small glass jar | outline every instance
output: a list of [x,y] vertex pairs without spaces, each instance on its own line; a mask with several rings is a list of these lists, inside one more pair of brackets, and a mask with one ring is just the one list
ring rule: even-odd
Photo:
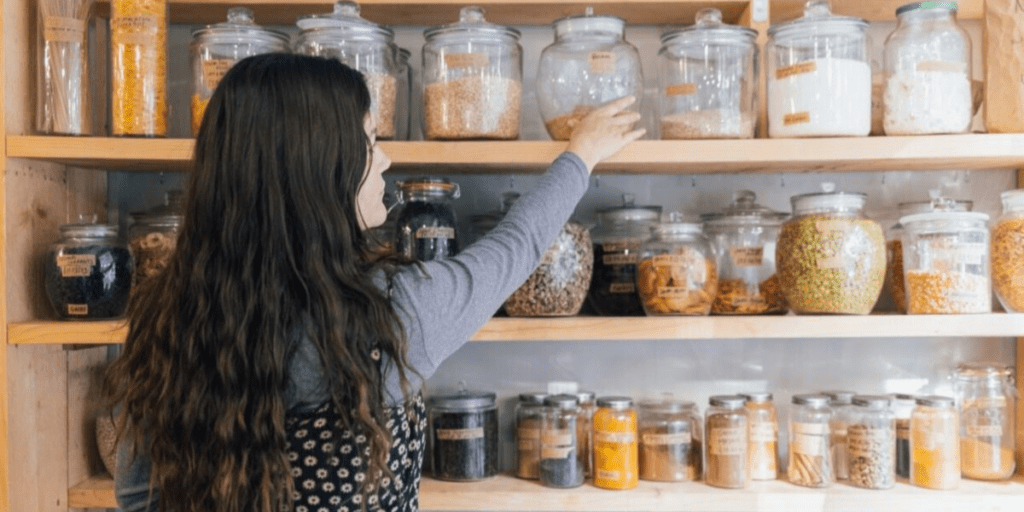
[[110,5],[111,101],[111,134],[117,136],[163,137],[167,135],[167,55],[169,8],[167,0],[113,0]]
[[849,472],[850,462],[848,444],[848,430],[854,419],[854,408],[853,399],[857,394],[850,391],[829,391],[822,393],[830,398],[829,405],[833,412],[832,420],[830,422],[830,448],[836,480],[841,482],[850,478]]
[[982,364],[965,364],[958,367],[953,376],[960,416],[960,439],[962,476],[978,480],[1006,480],[1012,477],[1015,469],[1015,417],[1016,397],[1011,368]]
[[720,213],[703,215],[704,229],[714,251],[718,276],[718,290],[710,312],[714,314],[739,315],[764,314],[783,314],[788,312],[776,272],[775,252],[780,227],[788,215],[757,204],[755,192],[742,190],[735,193],[733,203]]
[[423,129],[427,140],[490,139],[508,140],[518,138],[521,112],[522,78],[522,49],[519,43],[521,33],[515,29],[485,22],[483,9],[474,5],[461,8],[459,22],[425,30],[424,34],[426,41],[423,47]]
[[594,255],[594,270],[587,301],[590,310],[600,316],[644,316],[644,309],[636,290],[636,273],[639,253],[643,242],[650,236],[650,228],[659,222],[662,210],[660,206],[635,206],[632,194],[624,194],[622,206],[598,210],[598,225],[591,230]]
[[38,32],[40,36],[38,55],[36,128],[40,133],[67,135],[89,135],[92,131],[92,115],[90,103],[88,24],[93,13],[94,0],[78,0],[70,3],[60,0],[39,0],[38,5]]
[[115,318],[121,316],[127,306],[132,282],[133,264],[130,252],[123,240],[119,238],[117,226],[90,223],[60,225],[61,238],[49,246],[45,261],[45,289],[50,302],[58,316],[65,319],[85,320]]
[[709,314],[717,289],[717,272],[713,254],[700,224],[683,222],[680,215],[673,213],[668,221],[652,228],[653,236],[643,244],[637,268],[637,290],[647,315],[653,316],[676,315],[700,316]]
[[639,402],[640,459],[640,479],[651,481],[672,482],[686,482],[699,480],[702,473],[702,444],[701,427],[702,419],[694,403],[669,398]]
[[578,314],[584,304],[590,284],[593,270],[593,250],[589,231],[581,224],[570,221],[562,229],[552,244],[545,252],[537,267],[523,285],[510,295],[504,304],[504,310],[510,317],[535,317],[572,316]]
[[853,419],[848,428],[849,482],[853,486],[870,489],[891,489],[895,483],[895,454],[896,448],[894,415],[890,407],[890,398],[886,396],[856,396],[853,400],[854,408]]
[[544,401],[548,393],[535,393],[521,393],[517,404],[515,408],[516,422],[517,465],[516,476],[525,479],[539,479],[540,440],[541,424],[544,411]]
[[585,15],[565,17],[554,22],[555,41],[542,50],[536,80],[536,93],[541,115],[548,133],[553,140],[568,141],[578,122],[593,110],[619,98],[632,95],[639,102],[630,108],[638,109],[643,95],[643,77],[639,52],[635,47],[624,39],[625,20],[612,16],[594,16],[589,6]]
[[751,480],[761,481],[774,480],[778,479],[778,424],[777,413],[772,394],[768,392],[753,392],[741,394],[746,400],[745,407],[749,421],[749,432],[748,469]]
[[886,255],[883,231],[879,223],[864,216],[865,194],[834,191],[834,185],[825,183],[822,192],[795,196],[791,199],[793,206],[793,217],[783,224],[776,247],[776,263],[782,292],[791,310],[799,314],[869,314],[881,293],[886,269]]
[[796,485],[815,488],[829,487],[834,481],[834,467],[830,450],[830,423],[832,419],[832,412],[829,406],[830,398],[825,395],[795,395],[792,399],[789,440],[789,452],[788,481]]
[[1024,189],[1007,191],[1001,193],[1002,205],[1002,214],[997,220],[992,233],[991,248],[992,280],[995,293],[999,301],[1008,312],[1015,313],[1024,312]]
[[910,478],[911,464],[910,438],[911,418],[917,397],[911,394],[896,393],[891,396],[891,405],[894,413],[896,429],[896,475],[901,478]]
[[748,435],[749,421],[747,412],[745,408],[746,398],[736,395],[717,395],[709,398],[709,405],[705,417],[706,447],[706,465],[705,480],[708,485],[724,488],[746,488],[749,484],[751,476],[748,467],[749,439]]
[[253,10],[243,7],[235,7],[228,10],[227,21],[194,31],[190,48],[193,76],[193,87],[191,117],[193,135],[197,134],[207,105],[213,93],[223,76],[235,63],[244,58],[265,53],[286,52],[290,51],[288,36],[281,32],[263,28],[255,24]]
[[953,398],[941,396],[918,397],[911,419],[910,447],[914,465],[910,477],[911,484],[921,487],[942,490],[951,490],[957,488],[961,479],[959,418]]
[[499,452],[498,415],[495,403],[496,394],[488,392],[465,391],[453,394],[431,397],[428,415],[430,443],[432,447],[433,476],[438,479],[452,481],[472,481],[481,480],[497,474]]
[[411,118],[410,120],[411,104],[411,98],[413,83],[413,73],[409,63],[411,52],[403,48],[398,48],[396,56],[398,84],[396,99],[396,140],[408,140],[410,136]]
[[897,26],[884,43],[885,87],[883,98],[884,112],[883,119],[885,135],[906,135],[964,133],[969,131],[973,114],[973,105],[971,85],[971,37],[956,21],[957,6],[956,2],[916,2],[901,6],[896,10]]
[[396,182],[398,203],[403,204],[396,222],[396,252],[404,257],[420,261],[449,258],[458,253],[457,223],[452,201],[460,197],[460,190],[458,184],[439,178],[420,178]]
[[992,293],[989,265],[989,246],[988,215],[982,213],[942,211],[937,208],[934,212],[907,216],[899,219],[905,230],[902,238],[904,276],[908,314],[953,314],[990,313]]
[[828,0],[811,0],[805,3],[804,18],[770,26],[767,52],[769,137],[867,136],[871,128],[871,108],[872,74],[869,58],[870,41],[867,32],[868,24],[864,19],[831,15]]
[[129,228],[128,241],[134,264],[134,279],[133,286],[136,287],[155,277],[166,268],[175,249],[183,220],[183,194],[181,190],[171,190],[166,193],[164,204],[143,212],[132,214],[133,222]]
[[593,452],[592,448],[593,444],[592,440],[593,434],[593,420],[596,409],[596,396],[594,392],[588,391],[578,391],[576,395],[579,405],[579,415],[577,439],[580,451],[583,457],[584,469],[584,473],[586,477],[591,477],[593,473]]
[[335,59],[362,73],[371,96],[371,112],[376,123],[376,136],[381,139],[393,139],[396,135],[396,119],[398,84],[405,76],[400,75],[397,59],[398,48],[394,43],[394,30],[360,17],[360,7],[353,1],[337,1],[331,14],[302,16],[296,21],[300,32],[295,45],[295,53]]
[[630,489],[637,486],[639,477],[638,432],[638,417],[631,398],[618,396],[610,396],[597,399],[593,423],[593,437],[594,485],[601,488],[617,490]]
[[581,486],[585,480],[583,456],[578,439],[579,406],[577,396],[561,394],[547,397],[544,402],[545,407],[542,422],[540,439],[539,476],[540,483],[548,487],[561,488],[572,488]]
[[669,31],[661,37],[662,46],[659,52],[660,71],[660,127],[662,139],[741,139],[754,137],[758,112],[757,99],[759,64],[758,66],[757,32],[753,29],[723,24],[721,11],[717,9],[703,9],[697,13],[695,25]]

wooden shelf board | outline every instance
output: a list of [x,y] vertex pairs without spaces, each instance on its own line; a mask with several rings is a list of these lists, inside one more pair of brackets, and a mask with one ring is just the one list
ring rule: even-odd
[[[833,12],[839,15],[860,17],[872,21],[890,21],[895,20],[895,12],[897,8],[908,3],[906,0],[833,0],[831,3]],[[775,22],[791,20],[803,16],[805,0],[771,0],[771,17]],[[957,18],[961,20],[980,19],[984,16],[984,0],[957,0],[958,7]]]
[[[606,174],[708,174],[766,172],[856,172],[897,170],[1000,169],[1024,166],[1024,134],[973,134],[907,137],[669,141],[638,141],[598,167],[596,172]],[[548,141],[476,141],[454,142],[426,141],[383,141],[382,146],[393,162],[391,172],[444,174],[541,173],[565,147],[567,143]],[[155,139],[25,136],[9,136],[7,140],[8,157],[44,160],[73,166],[103,170],[182,172],[188,168],[194,144],[193,139]]]

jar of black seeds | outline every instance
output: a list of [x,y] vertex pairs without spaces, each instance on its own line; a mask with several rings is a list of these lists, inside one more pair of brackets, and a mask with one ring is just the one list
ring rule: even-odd
[[117,226],[90,223],[60,225],[61,238],[49,247],[45,262],[45,286],[48,297],[58,316],[67,319],[107,319],[121,316],[128,302],[134,268],[130,252],[125,242],[119,238]]
[[464,391],[453,394],[432,397],[429,404],[429,438],[432,448],[432,458],[433,476],[438,479],[452,481],[476,481],[496,475],[498,470],[499,437],[498,428],[498,416],[494,392]]
[[542,419],[540,438],[539,475],[540,483],[548,487],[561,488],[579,487],[583,484],[585,476],[584,461],[578,438],[579,404],[577,396],[561,394],[547,397],[544,402],[545,410]]

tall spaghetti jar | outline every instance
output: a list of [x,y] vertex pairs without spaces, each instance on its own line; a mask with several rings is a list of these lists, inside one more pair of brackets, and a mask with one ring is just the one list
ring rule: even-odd
[[991,244],[992,282],[995,293],[1000,302],[1007,311],[1015,313],[1024,312],[1024,189],[1006,191],[1001,194],[1002,204],[1002,214],[997,220],[992,232]]
[[853,421],[854,411],[853,400],[857,393],[850,391],[828,391],[823,393],[830,398],[830,406],[833,412],[832,418],[830,422],[830,447],[836,480],[849,480],[849,465],[848,430]]
[[959,419],[953,398],[941,396],[926,396],[917,398],[911,417],[911,427],[910,445],[912,453],[913,470],[910,474],[910,482],[914,485],[927,488],[945,490],[956,489],[961,479]]
[[583,457],[584,473],[586,477],[591,477],[593,472],[593,455],[592,444],[593,428],[593,420],[596,409],[596,400],[595,393],[591,391],[578,391],[576,395],[579,405],[578,437],[579,449]]
[[225,73],[238,61],[246,57],[266,53],[289,51],[289,40],[287,34],[262,28],[254,24],[253,10],[243,7],[234,7],[227,12],[227,21],[194,31],[192,35],[193,40],[190,47],[194,82],[193,87],[191,117],[193,134],[197,134],[204,112],[214,90]]
[[167,0],[112,0],[110,22],[112,135],[162,137],[167,135],[167,51],[168,5]]
[[745,406],[750,424],[749,429],[748,469],[751,480],[775,480],[778,476],[778,421],[772,393],[766,392],[753,392],[740,395],[746,399]]
[[795,395],[792,399],[793,406],[791,411],[789,445],[788,479],[792,484],[815,488],[829,487],[834,481],[833,463],[830,450],[830,423],[832,416],[829,397],[825,395]]
[[748,432],[749,426],[748,415],[745,408],[746,398],[736,395],[718,395],[709,398],[709,407],[706,412],[705,420],[706,446],[706,465],[705,480],[708,485],[725,488],[744,488],[749,484],[748,457],[749,443]]
[[39,0],[38,6],[41,43],[39,49],[37,112],[36,129],[42,133],[74,135],[87,135],[91,133],[91,113],[89,99],[88,24],[92,11],[94,0]]
[[618,396],[597,398],[597,409],[594,416],[593,431],[594,485],[601,488],[619,490],[637,487],[639,476],[638,434],[638,417],[631,398]]
[[960,438],[962,473],[964,477],[979,480],[1007,480],[1013,475],[1015,468],[1015,411],[1016,397],[1011,368],[984,364],[962,364],[955,370],[954,381],[960,415]]

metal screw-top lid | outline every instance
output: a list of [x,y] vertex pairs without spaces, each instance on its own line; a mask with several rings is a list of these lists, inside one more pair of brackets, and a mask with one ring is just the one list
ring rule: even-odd
[[569,16],[556,20],[553,24],[556,37],[561,37],[567,34],[575,32],[601,32],[617,34],[621,37],[624,33],[625,21],[621,18],[614,16],[594,16],[592,7],[588,6],[584,15]]
[[744,408],[746,401],[745,397],[737,395],[716,395],[709,398],[709,403],[711,406],[729,409],[740,409]]
[[827,396],[830,398],[830,405],[837,406],[852,404],[854,398],[857,394],[851,391],[827,391],[820,393]]
[[903,401],[915,401],[917,397],[916,395],[907,393],[894,393],[891,395],[894,400]]
[[751,392],[742,393],[738,396],[744,397],[747,402],[754,403],[765,403],[773,401],[773,395],[771,392],[763,391],[757,391]]
[[1014,190],[1009,190],[1001,193],[1001,199],[1004,211],[1017,211],[1024,210],[1024,189],[1018,189]]
[[411,198],[424,197],[436,197],[445,196],[453,199],[457,199],[462,195],[458,184],[442,178],[425,177],[427,178],[418,178],[395,182],[398,189],[398,201],[403,202]]
[[567,394],[560,394],[546,397],[543,402],[545,406],[552,406],[561,409],[573,409],[579,406],[578,398],[576,396]]
[[957,2],[947,1],[926,1],[924,2],[914,2],[898,7],[894,13],[898,16],[911,12],[922,11],[947,11],[955,14],[958,10],[958,6]]
[[712,8],[706,8],[697,12],[694,25],[672,30],[667,32],[661,36],[661,41],[664,46],[680,44],[695,44],[699,47],[706,47],[710,45],[732,45],[746,47],[751,47],[756,43],[757,31],[750,28],[725,24],[722,21],[722,14],[720,10]]
[[440,395],[431,397],[430,402],[432,406],[451,410],[470,411],[491,408],[495,406],[496,394],[492,392],[476,391],[461,391],[456,393],[447,395]]
[[923,406],[941,408],[950,408],[954,406],[955,402],[953,398],[944,396],[934,395],[930,395],[926,396],[921,396],[916,398],[916,404]]
[[311,31],[335,31],[353,36],[367,36],[392,42],[394,37],[394,32],[391,28],[372,22],[361,17],[359,4],[349,1],[339,1],[334,4],[333,12],[328,14],[317,14],[299,17],[296,23],[303,33]]
[[444,38],[448,36],[464,36],[469,35],[490,36],[508,39],[512,42],[518,42],[521,36],[520,31],[514,28],[490,23],[485,20],[484,9],[478,6],[466,6],[460,9],[460,22],[425,29],[424,36],[428,42],[436,38]]
[[213,44],[241,44],[255,41],[261,43],[279,44],[283,49],[287,49],[289,41],[288,35],[282,32],[261,27],[255,24],[254,14],[253,10],[245,7],[232,7],[227,14],[227,21],[205,27],[192,32],[192,38],[200,39]]
[[596,398],[596,394],[591,391],[578,391],[575,395],[581,405],[594,403]]
[[545,400],[545,399],[549,397],[548,393],[540,392],[530,392],[519,394],[519,400],[520,404],[527,405],[543,405]]
[[890,397],[878,395],[856,395],[852,401],[853,405],[860,407],[863,407],[875,410],[885,409],[889,407],[891,402]]
[[798,405],[805,405],[811,407],[820,408],[829,407],[830,399],[827,395],[819,394],[801,394],[792,396],[792,403]]
[[596,403],[598,407],[602,407],[620,410],[629,408],[633,405],[633,401],[631,398],[622,396],[607,396],[598,398]]

